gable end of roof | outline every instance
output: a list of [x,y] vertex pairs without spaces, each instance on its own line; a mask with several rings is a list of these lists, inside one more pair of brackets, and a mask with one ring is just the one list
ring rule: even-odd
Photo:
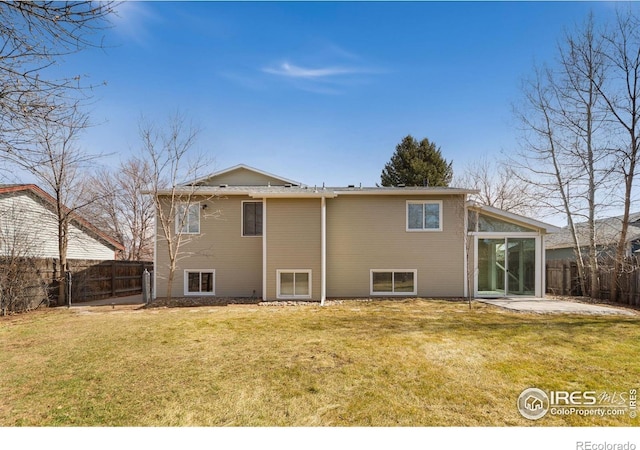
[[[56,199],[35,184],[15,184],[13,185],[0,185],[0,195],[5,194],[10,194],[24,192],[33,197],[55,211]],[[112,247],[115,250],[124,251],[124,246],[106,233],[100,230],[92,224],[75,212],[71,212],[72,220],[78,227],[93,235],[97,239]],[[65,205],[64,207],[68,212],[69,210]]]

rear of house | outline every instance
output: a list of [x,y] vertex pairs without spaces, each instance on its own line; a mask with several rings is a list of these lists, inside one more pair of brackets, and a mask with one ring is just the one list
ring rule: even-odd
[[342,191],[327,203],[327,293],[329,297],[408,296],[432,297],[436,296],[459,297],[464,296],[464,279],[465,240],[464,225],[465,191],[434,189],[393,188],[364,190],[354,189]]
[[[495,292],[509,284],[507,265],[511,262],[513,278],[518,270],[533,273],[530,295],[542,295],[541,241],[546,229],[537,221],[520,221],[520,231],[534,239],[532,266],[515,263],[514,250],[507,262],[497,258],[485,263],[478,259],[478,232],[469,229],[467,196],[471,191],[465,189],[412,187],[376,188],[347,187],[343,188],[312,187],[241,165],[211,175],[182,190],[194,195],[188,206],[193,224],[183,239],[171,294],[175,297],[191,296],[246,297],[267,300],[308,300],[323,301],[327,298],[371,297],[376,296],[462,297],[471,292],[478,296],[478,283],[489,275],[495,280],[502,276],[505,280],[492,283]],[[156,246],[156,292],[161,298],[167,294],[168,262],[167,246],[158,227]],[[504,218],[511,224],[510,238],[515,239],[517,216]],[[498,231],[503,240],[502,250],[508,246],[504,232]],[[500,254],[500,246],[494,246],[493,253]]]

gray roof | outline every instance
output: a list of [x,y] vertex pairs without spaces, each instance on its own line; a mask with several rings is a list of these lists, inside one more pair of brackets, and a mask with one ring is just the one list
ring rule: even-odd
[[[596,243],[600,246],[607,246],[616,244],[621,232],[623,215],[596,220],[595,224],[596,232]],[[546,239],[546,248],[551,249],[568,248],[573,247],[573,242],[570,231],[567,227],[563,227],[560,232],[549,235]],[[640,211],[629,215],[629,225],[627,235],[627,242],[633,241],[640,238]],[[588,223],[582,222],[575,225],[579,242],[581,246],[588,246],[589,242],[588,229]]]
[[[249,186],[221,185],[219,186],[181,186],[177,189],[176,194],[190,195],[210,195],[214,196],[235,195],[247,195],[255,197],[265,196],[296,197],[334,197],[340,195],[440,195],[454,195],[474,193],[475,190],[447,187],[357,187],[353,186],[343,187],[293,186]],[[171,190],[160,190],[158,195],[171,195]]]

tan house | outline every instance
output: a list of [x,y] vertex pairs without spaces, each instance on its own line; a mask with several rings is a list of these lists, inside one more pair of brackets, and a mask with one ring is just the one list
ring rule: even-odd
[[[171,295],[176,297],[191,296],[250,297],[266,300],[311,300],[324,302],[326,298],[414,296],[423,297],[504,296],[524,295],[541,297],[544,293],[544,236],[557,228],[544,223],[491,208],[474,205],[467,201],[468,189],[430,187],[326,187],[310,186],[243,165],[212,173],[191,186],[182,186],[183,192],[195,193],[182,229],[190,237],[182,246]],[[158,297],[166,297],[168,268],[167,247],[159,228],[156,234],[155,291]]]

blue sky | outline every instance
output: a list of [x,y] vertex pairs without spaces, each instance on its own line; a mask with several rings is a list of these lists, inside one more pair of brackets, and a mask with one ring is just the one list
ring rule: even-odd
[[454,173],[483,156],[496,156],[517,150],[517,125],[512,116],[512,104],[519,100],[521,79],[531,73],[534,62],[553,62],[557,43],[564,31],[583,21],[590,9],[599,18],[614,14],[614,3],[591,2],[281,2],[127,2],[120,7],[120,15],[106,37],[107,49],[91,49],[67,59],[61,69],[89,75],[93,83],[107,82],[96,91],[91,117],[96,125],[82,137],[82,146],[93,152],[114,153],[104,163],[113,165],[140,149],[136,123],[141,115],[160,121],[180,109],[202,128],[197,148],[215,159],[210,172],[243,163],[311,185],[341,185],[352,184],[375,185],[399,141],[407,134],[435,141],[446,159],[454,161]]

